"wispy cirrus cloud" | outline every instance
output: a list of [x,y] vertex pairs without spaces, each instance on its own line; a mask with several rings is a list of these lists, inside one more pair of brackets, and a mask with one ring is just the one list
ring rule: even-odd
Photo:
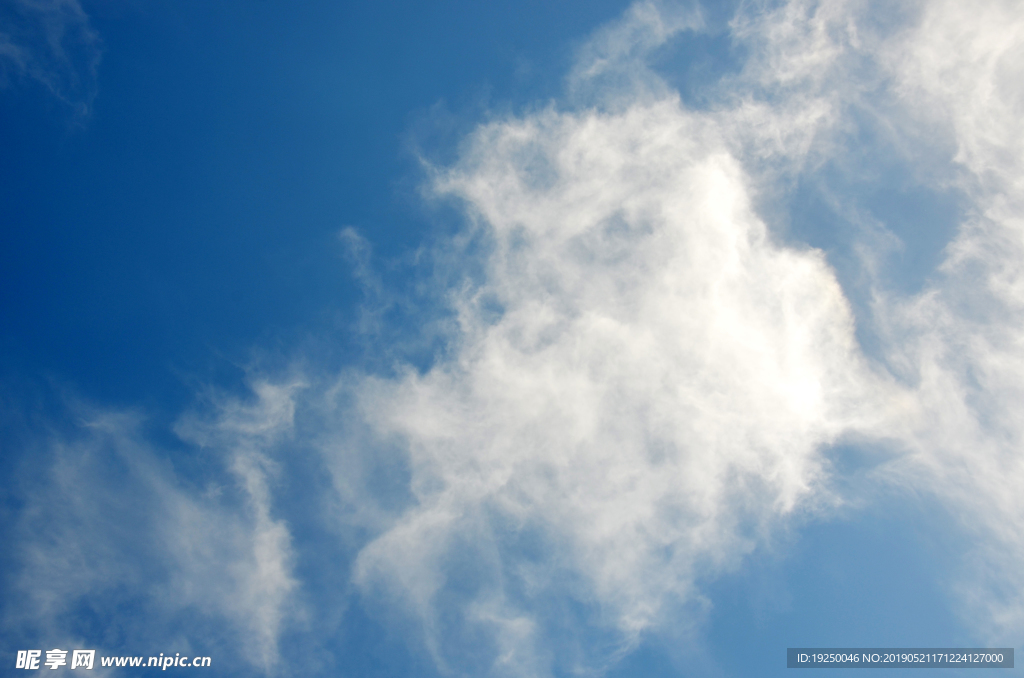
[[1020,529],[1024,516],[1024,500],[1016,489],[1024,479],[1024,422],[1019,414],[1024,406],[1024,271],[1024,138],[1018,122],[1024,109],[1024,19],[1015,3],[987,2],[970,9],[949,1],[925,5],[919,22],[885,52],[885,63],[894,78],[896,94],[927,133],[947,138],[952,149],[956,184],[970,199],[971,209],[951,243],[933,284],[915,299],[899,299],[883,295],[878,305],[889,327],[892,351],[911,372],[922,415],[901,431],[912,452],[899,466],[904,483],[945,497],[980,542],[971,559],[970,575],[961,584],[974,612],[973,620],[992,637],[1007,641],[1019,636],[1024,617],[1019,561],[1024,552]]
[[[287,389],[257,387],[261,394],[255,405],[225,410],[210,424],[183,419],[181,434],[213,457],[201,485],[188,480],[146,440],[139,415],[74,405],[67,412],[78,425],[51,428],[51,434],[35,440],[37,459],[21,469],[11,498],[22,507],[13,532],[15,548],[7,554],[11,588],[4,621],[8,635],[33,643],[39,639],[98,649],[101,654],[143,654],[155,649],[219,656],[221,660],[272,671],[278,659],[277,639],[283,623],[298,613],[289,529],[270,513],[273,464],[260,450],[291,423]],[[207,427],[232,432],[232,447],[223,449]]]
[[0,8],[0,84],[8,84],[25,78],[35,81],[80,116],[87,115],[97,94],[97,74],[102,52],[102,42],[78,0],[12,0]]
[[657,50],[682,33],[702,30],[706,26],[700,7],[697,3],[668,3],[647,0],[633,3],[620,19],[597,30],[577,51],[575,63],[567,78],[567,95],[578,106],[618,106],[628,103],[635,103],[640,99],[656,99],[670,94],[671,90],[650,68],[651,57]]

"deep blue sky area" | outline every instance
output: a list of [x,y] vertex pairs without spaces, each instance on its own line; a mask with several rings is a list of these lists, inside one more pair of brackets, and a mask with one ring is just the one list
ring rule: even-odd
[[510,110],[555,96],[579,40],[623,10],[624,2],[558,3],[311,3],[299,5],[265,2],[87,3],[83,6],[103,44],[92,111],[82,118],[31,81],[6,87],[0,100],[2,236],[0,271],[3,370],[21,376],[47,374],[104,402],[176,409],[193,396],[193,378],[238,378],[236,366],[250,362],[253,345],[287,350],[303,332],[326,332],[343,348],[360,294],[337,233],[352,225],[371,243],[375,256],[391,260],[416,249],[433,227],[417,191],[423,176],[417,155],[448,162],[453,144],[485,110]]

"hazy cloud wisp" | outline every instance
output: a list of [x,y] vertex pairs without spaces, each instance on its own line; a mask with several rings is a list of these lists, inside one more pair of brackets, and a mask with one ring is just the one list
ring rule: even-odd
[[38,82],[52,95],[72,108],[76,115],[88,115],[97,93],[97,74],[102,52],[102,40],[77,0],[10,0],[0,11],[0,85],[9,84],[15,79],[26,77]]

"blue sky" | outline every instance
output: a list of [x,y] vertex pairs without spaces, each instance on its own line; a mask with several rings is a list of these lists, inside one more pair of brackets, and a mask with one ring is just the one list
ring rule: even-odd
[[1023,575],[1024,247],[1024,15],[1013,1],[852,2],[325,3],[6,0],[0,10],[0,381],[3,663],[12,668],[18,649],[92,648],[102,655],[211,655],[211,676],[733,676],[785,674],[786,647],[1016,647],[1024,629]]

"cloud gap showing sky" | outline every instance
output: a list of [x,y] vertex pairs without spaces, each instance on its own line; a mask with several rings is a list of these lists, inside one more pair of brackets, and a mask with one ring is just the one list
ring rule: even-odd
[[[427,674],[517,676],[600,675],[629,663],[652,637],[671,637],[695,658],[716,605],[716,582],[756,571],[812,531],[897,497],[935,507],[936,521],[970,546],[930,575],[951,583],[950,606],[978,644],[1014,645],[1024,629],[1024,498],[1024,128],[1024,15],[1018,2],[938,0],[891,6],[867,0],[740,2],[726,25],[698,5],[638,1],[579,47],[561,98],[484,120],[462,140],[454,163],[424,166],[423,201],[456,206],[459,231],[419,252],[445,273],[422,280],[441,305],[422,314],[446,344],[425,367],[394,360],[386,371],[353,364],[339,373],[318,369],[315,357],[298,355],[286,374],[250,369],[248,398],[207,392],[174,431],[202,460],[203,473],[192,473],[140,433],[138,414],[78,410],[79,433],[43,436],[42,489],[14,527],[18,572],[4,586],[40,593],[6,607],[6,621],[70,644],[84,635],[53,600],[89,601],[105,590],[151,614],[149,626],[124,630],[113,642],[174,637],[196,644],[181,627],[223,629],[202,641],[271,675],[295,669],[288,642],[306,635],[306,672],[331,673],[346,616],[361,615],[394,632]],[[670,50],[713,33],[729,35],[732,63],[693,100],[672,84]],[[887,223],[869,199],[896,183],[922,200],[957,206],[945,223]],[[357,228],[342,231],[369,290],[361,330],[374,337],[389,299]],[[927,242],[936,265],[900,281],[900,251]],[[339,555],[315,581],[337,590],[320,596],[306,573],[320,548]],[[304,493],[288,485],[300,468],[325,480]],[[37,77],[6,37],[8,63]],[[794,195],[810,196],[828,209],[797,212]],[[90,497],[74,477],[111,490]],[[114,464],[123,477],[98,478],[96,469]],[[726,672],[707,658],[702,673]],[[94,614],[118,618],[110,605]],[[816,231],[821,245],[799,238]]]

